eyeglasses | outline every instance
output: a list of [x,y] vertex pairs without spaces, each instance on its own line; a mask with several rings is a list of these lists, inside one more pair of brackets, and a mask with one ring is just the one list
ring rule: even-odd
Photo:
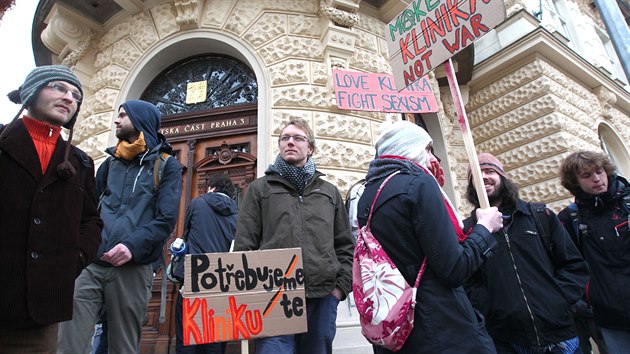
[[281,135],[279,139],[282,142],[288,142],[292,137],[294,141],[295,142],[303,143],[308,141],[308,139],[306,136],[300,135]]
[[82,100],[82,95],[79,91],[73,90],[60,83],[56,82],[49,82],[46,86],[51,88],[55,91],[63,95],[65,95],[69,92],[70,92],[73,99],[79,104]]

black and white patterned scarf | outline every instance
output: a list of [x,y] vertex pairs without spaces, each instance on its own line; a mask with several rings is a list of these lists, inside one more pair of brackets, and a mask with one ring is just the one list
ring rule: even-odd
[[307,184],[313,176],[315,171],[315,165],[311,158],[308,158],[306,164],[302,168],[289,164],[278,155],[273,165],[279,174],[293,185],[294,185],[300,195],[302,195]]

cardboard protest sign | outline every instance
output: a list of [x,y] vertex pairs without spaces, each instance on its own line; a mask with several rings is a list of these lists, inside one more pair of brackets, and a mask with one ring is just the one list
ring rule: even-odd
[[305,282],[301,248],[284,249],[226,253],[212,253],[196,255],[186,255],[184,266],[185,274],[183,297],[183,329],[184,345],[190,345],[239,340],[296,333],[307,332],[305,292],[304,287]]
[[393,81],[393,76],[389,74],[355,72],[339,70],[333,70],[333,83],[337,104],[340,109],[364,111],[371,111],[405,113],[418,113],[437,112],[438,108],[431,84],[427,77],[423,77],[413,83],[399,93],[397,91]]
[[506,15],[504,0],[415,0],[402,12],[386,26],[385,33],[396,86],[400,90],[417,80],[488,32],[505,19]]

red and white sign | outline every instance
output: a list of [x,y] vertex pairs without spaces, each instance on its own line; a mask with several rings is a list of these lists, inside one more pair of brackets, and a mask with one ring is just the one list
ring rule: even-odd
[[401,90],[420,78],[491,30],[506,18],[504,0],[415,0],[386,26],[385,33],[396,87]]
[[339,70],[333,70],[333,83],[337,105],[341,109],[350,110],[407,113],[417,113],[438,112],[438,106],[431,84],[427,77],[423,77],[400,92],[397,92],[392,75],[388,74],[355,72]]

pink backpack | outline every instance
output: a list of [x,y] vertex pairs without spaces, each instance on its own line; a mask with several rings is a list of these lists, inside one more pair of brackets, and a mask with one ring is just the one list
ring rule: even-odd
[[377,199],[387,182],[401,171],[397,171],[387,177],[380,186],[372,204],[366,225],[360,229],[356,241],[353,264],[353,294],[360,319],[363,334],[367,340],[376,345],[392,351],[398,351],[405,343],[413,328],[414,316],[414,308],[416,304],[416,291],[426,267],[426,258],[423,262],[413,288],[409,285],[395,265],[372,234],[371,229],[371,220]]

